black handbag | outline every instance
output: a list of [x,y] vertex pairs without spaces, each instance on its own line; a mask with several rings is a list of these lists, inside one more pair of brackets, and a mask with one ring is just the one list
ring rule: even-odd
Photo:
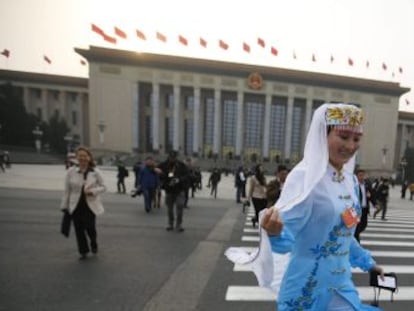
[[388,273],[384,273],[384,280],[381,280],[380,277],[379,273],[375,271],[370,271],[370,284],[374,289],[374,300],[372,304],[372,305],[377,306],[379,305],[379,297],[381,289],[383,289],[391,292],[391,303],[393,300],[393,294],[398,291],[397,276],[394,272]]
[[69,237],[71,225],[72,218],[70,214],[67,210],[64,210],[61,224],[61,232],[65,237]]

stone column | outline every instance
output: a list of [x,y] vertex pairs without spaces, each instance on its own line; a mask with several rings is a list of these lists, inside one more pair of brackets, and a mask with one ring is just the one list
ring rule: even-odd
[[198,157],[199,147],[199,141],[200,121],[200,88],[195,86],[194,91],[194,96],[193,117],[193,149],[192,147],[193,154],[197,154]]
[[217,87],[214,91],[214,128],[213,149],[213,153],[216,154],[220,154],[221,134],[221,117],[222,111],[221,106],[221,90]]
[[180,130],[179,132],[181,119],[180,116],[180,96],[181,98],[180,91],[180,86],[178,85],[174,85],[173,90],[174,97],[173,116],[173,127],[174,131],[173,140],[173,148],[175,151],[179,151],[180,145]]
[[154,152],[158,152],[159,148],[159,130],[160,98],[160,87],[158,83],[154,82],[153,81],[152,88],[152,132],[153,136],[152,147]]
[[292,129],[293,108],[294,103],[294,99],[293,95],[289,94],[288,101],[287,111],[286,122],[286,135],[285,146],[285,150],[284,155],[285,153],[285,158],[290,158],[291,154],[291,149]]
[[242,152],[243,142],[243,130],[244,102],[244,95],[242,90],[239,90],[237,94],[237,107],[236,134],[236,144],[235,153],[236,157],[240,157]]
[[[311,98],[307,98],[306,100],[306,104],[305,121],[305,129],[304,127],[305,134],[305,138],[308,131],[310,126],[312,115],[312,110],[313,102]],[[306,139],[302,140],[305,141]]]
[[265,103],[264,125],[263,145],[263,147],[262,154],[263,158],[269,158],[269,154],[270,136],[270,125],[271,119],[270,121],[271,108],[271,104],[272,98],[271,94],[268,93],[266,94]]
[[139,96],[139,84],[140,83],[136,82],[134,84],[133,82],[131,86],[132,98],[132,147],[135,151],[139,149]]

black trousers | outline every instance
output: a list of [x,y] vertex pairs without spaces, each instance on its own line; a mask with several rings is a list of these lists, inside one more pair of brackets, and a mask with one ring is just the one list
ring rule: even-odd
[[360,222],[357,225],[354,235],[357,241],[360,242],[360,234],[366,229],[368,222],[368,216],[369,208],[367,207],[366,207],[362,208],[362,209]]
[[87,236],[88,236],[90,241],[90,245],[92,249],[97,249],[97,241],[96,222],[96,218],[95,214],[91,211],[87,205],[86,201],[83,203],[81,199],[72,215],[72,218],[75,230],[79,254],[87,254],[90,250],[88,243]]
[[266,208],[267,204],[267,199],[263,198],[256,198],[252,197],[252,201],[255,211],[255,216],[254,221],[257,222],[259,221],[259,215],[260,211],[261,211]]

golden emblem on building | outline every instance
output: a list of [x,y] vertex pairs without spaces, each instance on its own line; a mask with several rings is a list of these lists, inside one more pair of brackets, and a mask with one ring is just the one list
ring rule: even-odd
[[262,76],[258,73],[256,72],[252,72],[248,77],[248,87],[254,90],[259,90],[262,88],[263,84],[263,80]]

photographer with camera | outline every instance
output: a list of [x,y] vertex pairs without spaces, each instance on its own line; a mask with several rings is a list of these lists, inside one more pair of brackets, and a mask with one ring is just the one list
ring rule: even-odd
[[160,164],[157,171],[160,175],[162,189],[164,189],[166,194],[166,202],[168,213],[168,224],[167,231],[172,231],[174,228],[175,215],[174,210],[174,205],[176,209],[176,217],[175,228],[177,232],[183,232],[184,228],[182,227],[183,211],[185,200],[185,193],[188,183],[189,174],[187,166],[182,162],[177,159],[177,152],[172,150],[169,154],[168,159]]

